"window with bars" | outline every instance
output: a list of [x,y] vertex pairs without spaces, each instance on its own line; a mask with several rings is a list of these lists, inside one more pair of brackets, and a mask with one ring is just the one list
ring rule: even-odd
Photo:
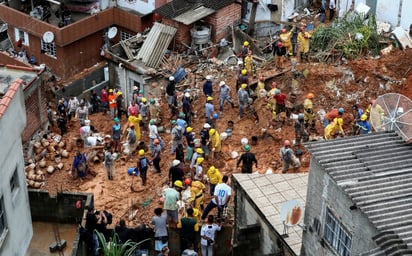
[[127,32],[123,31],[121,31],[120,34],[120,40],[126,40],[134,36],[134,35],[131,34]]
[[16,42],[20,40],[21,40],[22,45],[29,46],[29,37],[28,33],[24,31],[17,28],[13,29],[15,30],[15,40]]
[[335,218],[329,209],[327,211],[325,224],[324,229],[324,239],[331,247],[335,249],[339,256],[350,256],[352,237],[350,233],[346,231],[342,224]]
[[41,51],[50,56],[55,57],[56,57],[56,47],[54,42],[48,43],[44,42],[41,38]]

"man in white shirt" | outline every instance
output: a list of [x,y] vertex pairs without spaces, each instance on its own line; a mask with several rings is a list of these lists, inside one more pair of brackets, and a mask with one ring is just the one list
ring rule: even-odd
[[214,216],[209,214],[207,223],[204,224],[201,229],[201,248],[202,256],[213,256],[213,249],[215,242],[215,232],[221,230],[222,223],[216,224],[214,222]]
[[227,205],[230,200],[232,190],[230,186],[226,184],[228,180],[228,176],[224,175],[222,179],[222,183],[217,184],[214,191],[214,196],[213,198],[204,210],[201,219],[202,221],[206,219],[206,217],[213,208],[217,207],[218,209],[218,218],[222,217],[223,210]]

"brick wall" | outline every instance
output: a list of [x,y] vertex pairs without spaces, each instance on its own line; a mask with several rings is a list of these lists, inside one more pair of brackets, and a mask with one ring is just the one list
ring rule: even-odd
[[[168,18],[163,18],[163,22],[161,22],[165,25],[177,28],[177,31],[175,35],[174,39],[178,45],[181,42],[183,42],[188,45],[190,46],[191,42],[191,38],[190,31],[191,26],[188,26],[181,23]],[[173,40],[172,43],[173,45]]]
[[211,40],[215,43],[219,42],[223,38],[227,37],[231,31],[229,26],[235,25],[239,23],[241,19],[241,5],[235,2],[227,6],[208,16],[204,19],[206,23],[212,25],[212,36]]
[[[45,86],[41,84],[43,80],[39,79],[34,82],[37,83],[30,86],[34,88],[27,88],[24,93],[25,93],[26,122],[26,126],[22,133],[22,141],[25,142],[29,140],[34,133],[40,129],[43,125],[47,123],[47,103]],[[38,94],[40,89],[40,95]]]

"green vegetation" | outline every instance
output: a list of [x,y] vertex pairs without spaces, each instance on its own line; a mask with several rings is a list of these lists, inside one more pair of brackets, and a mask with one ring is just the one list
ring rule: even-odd
[[374,16],[370,16],[366,21],[362,15],[351,13],[351,14],[333,22],[334,23],[330,26],[321,27],[316,29],[312,37],[311,44],[311,54],[317,59],[322,62],[326,62],[330,57],[344,57],[348,59],[355,59],[366,54],[379,54],[381,47],[379,43],[380,37],[376,31],[376,22]]
[[101,233],[97,231],[95,231],[98,237],[101,247],[100,245],[99,251],[100,249],[104,256],[131,256],[135,254],[135,252],[139,245],[149,240],[151,240],[150,238],[137,243],[130,240],[127,241],[123,244],[119,244],[119,237],[117,233],[114,233],[114,234],[107,242],[105,236]]

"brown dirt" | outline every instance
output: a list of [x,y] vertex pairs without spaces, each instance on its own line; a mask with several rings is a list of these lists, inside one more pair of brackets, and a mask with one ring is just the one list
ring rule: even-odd
[[[412,48],[404,51],[395,50],[388,55],[378,59],[368,57],[340,65],[323,64],[315,63],[298,65],[298,70],[303,73],[306,68],[310,74],[305,78],[298,78],[296,91],[298,95],[298,102],[302,103],[305,95],[309,92],[315,93],[315,110],[324,109],[328,111],[334,107],[344,107],[349,113],[354,103],[358,103],[362,108],[366,108],[370,99],[388,92],[398,92],[412,98]],[[42,189],[49,190],[53,195],[58,191],[77,191],[95,193],[95,207],[99,209],[105,209],[113,213],[115,223],[122,217],[126,217],[132,214],[134,209],[137,209],[136,217],[128,219],[130,225],[140,222],[149,222],[155,207],[161,206],[158,201],[161,188],[166,183],[169,166],[174,157],[170,155],[169,135],[163,134],[167,146],[162,159],[162,173],[160,177],[152,172],[148,172],[148,185],[143,188],[139,177],[132,177],[127,174],[127,168],[135,165],[134,161],[118,160],[115,165],[114,181],[108,181],[102,164],[91,164],[91,168],[97,173],[96,177],[89,176],[84,180],[72,180],[69,171],[75,150],[70,151],[70,158],[62,160],[66,164],[63,170],[47,176],[46,182]],[[252,147],[252,152],[256,154],[259,164],[258,172],[263,174],[270,168],[276,173],[280,173],[281,164],[278,152],[284,139],[294,140],[294,133],[292,124],[282,126],[278,123],[276,128],[281,127],[277,137],[261,139],[261,128],[268,128],[268,119],[271,115],[262,102],[256,101],[255,108],[259,111],[260,123],[256,124],[249,117],[238,121],[238,109],[232,109],[229,104],[225,105],[224,113],[217,121],[217,130],[222,133],[227,127],[227,123],[230,119],[235,122],[232,137],[223,142],[223,150],[214,161],[206,161],[205,170],[213,164],[226,174],[237,173],[236,166],[236,160],[230,159],[230,152],[235,151],[241,152],[241,138],[246,137],[251,141],[251,136],[258,136],[258,144]],[[112,122],[109,117],[100,113],[89,117],[100,133],[109,134]],[[198,134],[204,122],[204,97],[200,96],[193,105],[199,116],[193,122],[194,131]],[[289,71],[281,76],[266,81],[266,85],[270,86],[272,80],[275,80],[284,92],[291,92],[292,75]],[[215,86],[223,79],[230,85],[235,97],[235,71],[226,68]],[[78,135],[79,124],[73,120],[71,131],[65,136],[64,141],[73,143]],[[306,151],[301,159],[303,165],[299,172],[307,172],[309,164],[309,155]],[[345,130],[350,130],[350,115],[345,113]],[[257,74],[273,70],[273,65],[267,64],[264,71],[260,70]],[[386,81],[387,77],[395,81],[403,81],[402,85]],[[323,133],[322,125],[317,124],[318,136]],[[215,92],[215,110],[218,111],[218,96]],[[132,181],[136,190],[141,192],[131,192],[130,187]],[[329,88],[326,84],[333,84],[339,93]],[[148,144],[147,134],[142,139]],[[386,90],[382,89],[380,84],[386,84]],[[164,124],[168,123],[168,118],[164,116]],[[198,81],[197,86],[201,87],[202,81]],[[167,107],[163,104],[164,114]],[[194,79],[190,73],[188,79]]]

